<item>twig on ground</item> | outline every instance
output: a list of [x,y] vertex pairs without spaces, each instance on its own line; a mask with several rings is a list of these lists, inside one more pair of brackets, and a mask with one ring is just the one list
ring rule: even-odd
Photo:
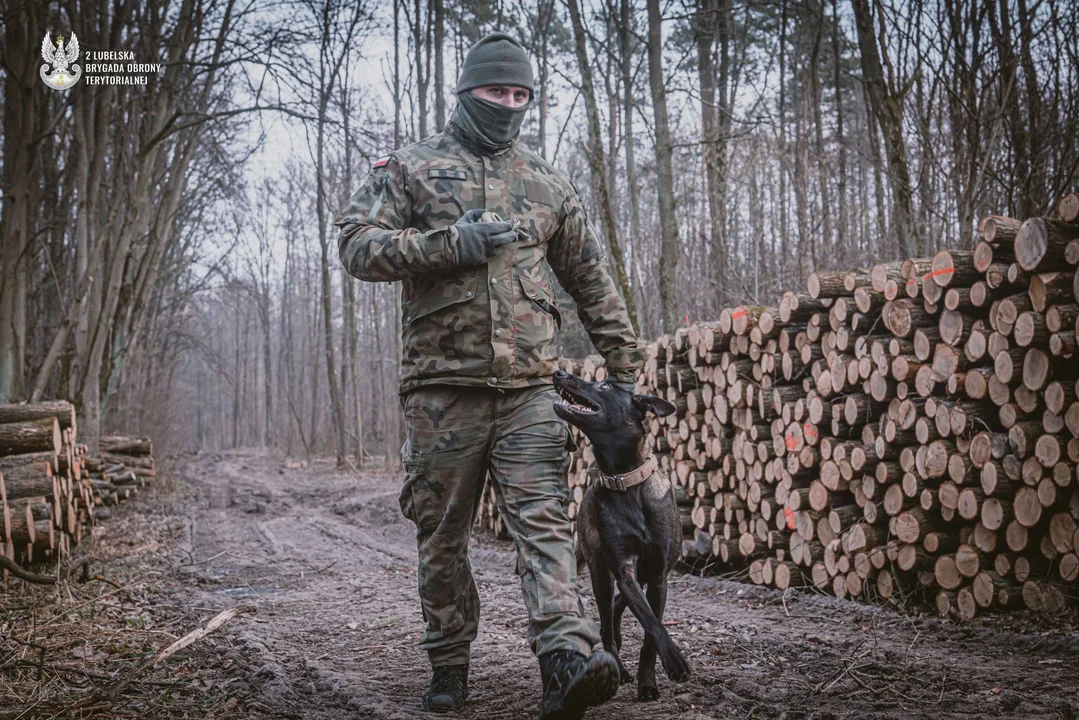
[[79,580],[83,582],[98,581],[110,585],[117,589],[122,589],[121,585],[116,581],[106,578],[101,575],[87,575]]
[[318,574],[330,569],[337,564],[338,560],[336,559],[325,566],[310,572],[310,574]]
[[[854,668],[859,660],[863,658],[872,652],[872,648],[868,648],[858,655],[852,658],[850,662],[846,664],[842,671],[837,674],[822,691],[827,691]],[[821,687],[828,681],[823,681],[814,688],[814,694],[821,692]]]
[[238,605],[221,612],[209,621],[205,627],[195,629],[171,644],[161,651],[152,659],[142,665],[126,677],[120,680],[110,689],[105,697],[110,701],[114,701],[119,696],[123,689],[145,671],[174,654],[205,637],[226,624],[238,615],[257,612],[256,607],[249,605]]
[[[37,668],[42,667],[45,671],[55,673],[68,673],[80,675],[92,680],[101,680],[111,682],[115,681],[115,677],[105,673],[94,672],[86,669],[59,664],[46,664],[39,666],[39,663],[25,660],[16,660],[3,667],[25,666]],[[177,681],[167,681],[147,679],[135,679],[130,682],[136,684],[163,687],[172,687]]]
[[69,614],[99,600],[117,593],[117,592],[130,587],[143,578],[144,574],[138,576],[126,585],[108,592],[95,598],[92,598],[63,612],[56,615],[40,625],[39,627],[44,627]]

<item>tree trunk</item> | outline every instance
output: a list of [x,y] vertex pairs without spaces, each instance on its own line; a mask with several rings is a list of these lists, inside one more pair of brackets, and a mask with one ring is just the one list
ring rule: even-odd
[[716,222],[718,226],[719,252],[724,275],[719,276],[722,282],[730,279],[730,258],[737,250],[732,244],[727,230],[728,214],[728,182],[729,170],[728,151],[732,122],[731,108],[733,103],[732,88],[737,85],[737,79],[732,83],[731,70],[732,0],[714,0],[716,11],[715,27],[719,43],[719,75],[717,80],[716,139],[714,154],[716,166]]
[[[912,189],[905,145],[902,130],[902,107],[905,90],[889,89],[885,79],[874,31],[872,12],[868,0],[852,0],[856,21],[864,81],[873,111],[881,127],[888,156],[889,176],[894,196],[894,217],[900,252],[906,257],[915,257],[920,251],[919,235],[913,221]],[[885,62],[888,62],[886,48],[881,48],[885,53]]]
[[622,76],[625,157],[626,169],[626,181],[629,198],[631,243],[638,244],[640,240],[639,190],[637,186],[635,155],[635,139],[633,133],[633,121],[634,101],[632,63],[634,46],[631,42],[632,10],[629,0],[620,0],[619,44],[621,56],[620,68]]
[[538,123],[539,149],[541,157],[548,159],[547,137],[547,126],[549,109],[548,102],[550,30],[552,21],[554,17],[554,0],[539,0],[537,7],[537,26],[536,31],[538,35],[537,45],[538,85]]
[[398,149],[401,145],[402,141],[401,114],[400,63],[399,20],[401,0],[394,0],[393,11],[394,59],[392,78],[392,84],[394,108],[394,150]]
[[[346,358],[342,375],[342,385],[347,394],[351,382],[351,402],[354,411],[355,433],[353,449],[357,467],[362,468],[364,464],[364,424],[359,381],[359,360],[357,352],[358,332],[357,327],[356,284],[341,264],[341,279],[344,298],[344,344]],[[350,130],[351,108],[350,95],[343,91],[341,105],[343,124],[344,164],[344,193],[350,193],[352,184],[352,155],[353,141]],[[347,196],[339,200],[340,203],[347,201]]]
[[838,14],[838,0],[832,0],[833,19],[832,38],[833,52],[835,107],[837,124],[836,133],[836,141],[838,146],[839,162],[839,169],[837,193],[838,207],[838,216],[836,222],[836,244],[839,251],[845,257],[851,251],[846,246],[846,230],[847,216],[846,199],[847,167],[846,148],[844,136],[844,124],[843,101],[841,87],[841,66],[842,56],[840,46],[840,20]]
[[588,119],[589,147],[588,155],[606,239],[611,251],[611,259],[633,329],[637,332],[639,327],[635,304],[625,269],[625,265],[617,231],[606,174],[607,165],[605,157],[600,119],[595,96],[591,68],[587,57],[585,32],[577,0],[569,0],[568,4],[574,35],[576,53],[582,80],[581,92],[585,100]]
[[429,52],[425,61],[424,50],[426,46],[421,20],[422,14],[422,8],[420,0],[414,0],[414,14],[412,18],[412,28],[415,56],[413,65],[416,78],[418,135],[417,140],[427,137],[427,93],[428,79],[425,73],[425,62],[429,61]]
[[779,138],[779,156],[780,160],[779,183],[780,263],[779,283],[781,287],[787,286],[787,274],[788,260],[790,256],[788,224],[787,191],[787,179],[789,168],[787,161],[786,117],[787,47],[787,36],[788,14],[787,0],[781,0],[781,19],[779,37],[779,70],[780,76],[778,108]]
[[[713,57],[716,33],[717,12],[724,12],[716,8],[716,0],[698,0],[694,28],[696,39],[699,83],[701,96],[702,130],[702,155],[704,164],[709,217],[709,250],[714,253],[713,274],[718,281],[717,304],[721,308],[727,301],[724,281],[727,277],[726,260],[726,249],[723,230],[724,219],[721,215],[717,154],[718,130],[716,98],[716,78]],[[718,22],[727,21],[725,17]]]
[[679,324],[677,281],[677,269],[680,253],[678,222],[675,213],[671,142],[663,72],[661,21],[659,0],[647,0],[648,28],[648,55],[649,75],[655,123],[658,197],[661,237],[659,268],[659,284],[662,326],[664,332],[673,333]]
[[431,0],[434,7],[434,26],[435,86],[436,131],[440,131],[445,127],[444,72],[443,50],[445,29],[444,24],[444,13],[443,0]]
[[39,150],[37,139],[47,118],[41,107],[41,99],[46,98],[36,72],[40,58],[36,52],[15,52],[16,48],[28,49],[40,46],[45,6],[34,3],[23,7],[21,12],[7,18],[4,29],[4,43],[11,51],[4,54],[5,71],[3,121],[3,166],[0,172],[0,185],[3,189],[0,213],[0,296],[0,403],[21,400],[25,397],[26,324],[27,268],[32,256],[26,250],[32,241],[31,214],[37,203],[38,173],[33,170]]
[[822,254],[834,258],[831,206],[828,186],[829,182],[827,170],[830,164],[826,161],[823,134],[822,101],[822,84],[820,78],[820,50],[823,39],[824,13],[824,0],[814,0],[810,7],[815,11],[814,36],[810,64],[810,83],[814,113],[815,138],[818,173],[818,189],[820,197],[822,227],[820,242]]

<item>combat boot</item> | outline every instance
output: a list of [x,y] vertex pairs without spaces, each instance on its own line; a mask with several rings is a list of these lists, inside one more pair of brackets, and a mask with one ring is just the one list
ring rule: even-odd
[[597,649],[589,658],[575,651],[561,650],[539,655],[541,674],[544,689],[540,713],[541,720],[579,720],[588,707],[602,704],[614,697],[620,685],[620,678],[617,660],[612,654]]
[[422,709],[429,712],[442,713],[459,710],[464,706],[467,696],[468,663],[461,665],[439,666],[433,667],[433,676],[429,689],[424,695],[422,701]]

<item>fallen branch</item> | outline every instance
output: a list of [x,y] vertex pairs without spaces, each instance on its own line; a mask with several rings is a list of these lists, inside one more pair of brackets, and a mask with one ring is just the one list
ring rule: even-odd
[[5,556],[0,554],[0,569],[6,570],[18,578],[31,583],[45,585],[54,585],[67,579],[76,569],[83,568],[83,575],[88,579],[88,560],[80,554],[59,568],[56,575],[44,575],[28,572]]
[[238,615],[257,612],[256,607],[249,605],[237,605],[220,613],[210,620],[205,627],[195,629],[177,640],[162,650],[153,658],[116,683],[105,696],[106,700],[113,701],[121,694],[125,687],[146,671],[174,654],[205,637],[229,622]]

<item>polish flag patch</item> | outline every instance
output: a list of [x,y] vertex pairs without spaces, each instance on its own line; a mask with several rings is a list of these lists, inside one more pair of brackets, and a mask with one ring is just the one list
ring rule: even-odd
[[384,156],[375,161],[373,168],[380,168],[386,166],[390,160],[392,156]]

